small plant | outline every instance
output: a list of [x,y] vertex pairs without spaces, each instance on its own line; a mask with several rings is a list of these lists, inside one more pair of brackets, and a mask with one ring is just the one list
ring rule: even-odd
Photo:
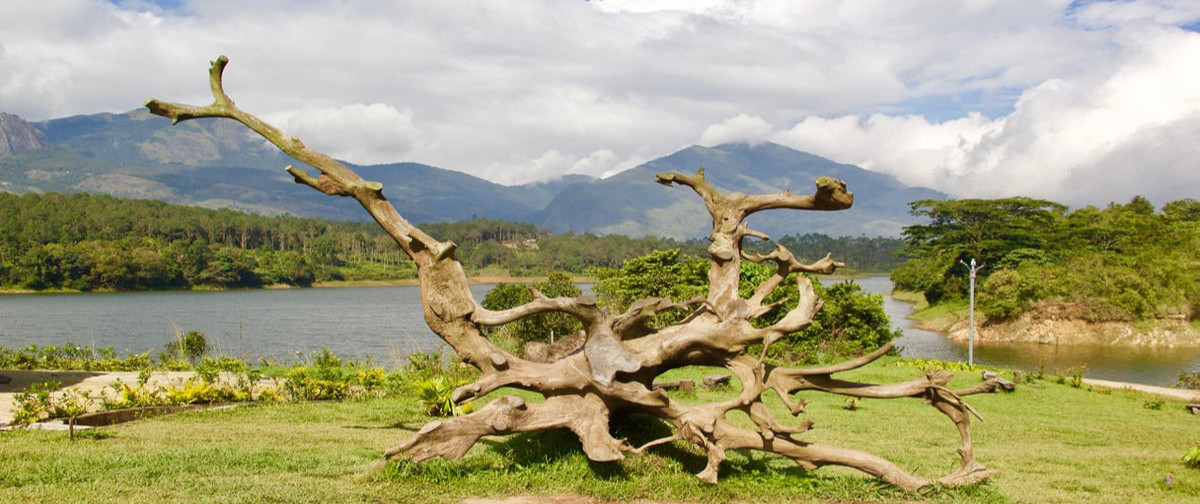
[[346,398],[350,391],[350,383],[339,376],[334,376],[330,368],[310,368],[303,365],[290,370],[287,374],[284,384],[285,391],[291,400],[300,401],[327,400],[340,400]]
[[899,360],[897,364],[916,368],[927,373],[943,370],[950,371],[961,371],[968,372],[976,370],[978,368],[963,362],[934,360],[933,359],[905,358]]
[[1199,444],[1192,447],[1185,452],[1181,458],[1181,459],[1185,466],[1195,469],[1200,469],[1200,444]]
[[457,416],[468,413],[471,409],[469,405],[457,406],[451,398],[456,385],[441,375],[432,378],[418,382],[415,388],[422,405],[430,416]]
[[1181,388],[1195,390],[1200,390],[1200,371],[1190,371],[1186,372],[1180,372],[1177,381],[1176,387]]
[[1036,370],[1032,370],[1026,373],[1024,379],[1026,383],[1032,383],[1036,381],[1040,381],[1045,379],[1045,362],[1040,360],[1038,366]]
[[102,407],[107,410],[134,408],[141,408],[165,404],[164,392],[163,388],[151,388],[146,385],[147,376],[139,376],[138,383],[130,385],[118,380],[109,386],[113,393],[102,398]]
[[314,359],[313,363],[315,367],[322,368],[339,368],[343,366],[343,360],[326,347],[322,347],[321,351],[314,355]]
[[1161,410],[1165,404],[1165,401],[1161,399],[1146,399],[1143,403],[1143,408],[1151,410]]
[[65,417],[68,421],[69,440],[74,441],[76,420],[79,416],[87,413],[93,403],[93,401],[89,391],[78,389],[68,389],[59,400],[52,403],[53,410],[50,414],[54,417]]
[[53,411],[53,403],[50,394],[62,386],[59,381],[35,382],[14,396],[14,418],[12,424],[21,427],[26,427],[51,416]]
[[190,331],[186,333],[176,332],[176,341],[169,342],[165,347],[165,353],[171,356],[183,358],[194,364],[202,357],[208,353],[209,347],[206,335],[198,331]]
[[1067,370],[1071,375],[1070,380],[1069,378],[1068,383],[1071,387],[1080,388],[1083,383],[1083,378],[1087,368],[1086,364],[1075,367],[1072,367]]

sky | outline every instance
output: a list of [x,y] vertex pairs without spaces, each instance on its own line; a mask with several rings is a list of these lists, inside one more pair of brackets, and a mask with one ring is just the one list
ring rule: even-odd
[[335,157],[362,164],[412,161],[457,170],[505,184],[525,183],[575,173],[606,177],[692,145],[773,142],[897,177],[907,184],[934,188],[958,197],[1032,196],[1077,205],[1123,202],[1140,193],[1159,204],[1200,194],[1200,0],[1065,1],[1061,0],[468,0],[454,1],[284,0],[0,0],[0,109],[36,121],[82,114],[131,111],[151,97],[178,102],[208,104],[207,63],[223,53],[230,58],[224,86],[237,104]]

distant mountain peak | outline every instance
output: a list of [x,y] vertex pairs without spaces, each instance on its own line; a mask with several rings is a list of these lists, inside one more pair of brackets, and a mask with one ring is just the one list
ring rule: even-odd
[[50,143],[44,133],[22,118],[16,115],[0,112],[0,157],[24,151],[50,148]]

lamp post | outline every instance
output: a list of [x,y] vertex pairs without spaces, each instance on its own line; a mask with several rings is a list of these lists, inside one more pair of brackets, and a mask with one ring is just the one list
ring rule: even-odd
[[969,327],[968,358],[968,365],[973,367],[973,350],[975,335],[974,309],[975,289],[975,282],[978,270],[983,268],[983,264],[977,265],[976,261],[973,257],[968,264],[960,260],[959,262],[968,268],[969,272]]

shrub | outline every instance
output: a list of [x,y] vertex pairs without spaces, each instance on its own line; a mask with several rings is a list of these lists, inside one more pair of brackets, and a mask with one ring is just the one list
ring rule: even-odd
[[71,389],[66,391],[60,399],[52,403],[52,411],[51,415],[55,417],[68,418],[68,423],[69,439],[73,441],[75,438],[75,423],[78,416],[82,415],[88,411],[93,403],[90,392],[79,389]]
[[292,369],[287,373],[284,388],[289,398],[296,401],[331,400],[341,400],[346,398],[350,391],[350,382],[339,376],[333,376],[329,369],[313,368],[301,366]]
[[442,375],[416,383],[416,390],[422,405],[430,416],[457,416],[471,412],[470,404],[456,405],[452,399],[453,390],[459,386]]
[[[485,328],[486,334],[499,333],[512,339],[516,348],[529,341],[550,341],[552,337],[561,338],[582,329],[582,325],[571,315],[559,312],[550,312],[530,316],[498,328]],[[565,273],[557,272],[551,274],[546,282],[538,283],[531,286],[501,283],[488,292],[481,304],[489,310],[504,310],[530,302],[533,298],[530,286],[548,297],[576,297],[582,295],[582,291],[572,283],[570,276]]]
[[1187,389],[1196,390],[1200,389],[1200,372],[1194,371],[1190,371],[1188,372],[1180,372],[1176,386],[1177,387]]
[[1200,444],[1199,444],[1192,447],[1185,452],[1181,458],[1181,459],[1187,467],[1195,469],[1200,469]]
[[104,409],[110,410],[132,408],[140,408],[163,405],[167,403],[163,389],[147,387],[146,378],[139,376],[138,383],[130,385],[119,380],[108,386],[113,392],[113,398],[106,394],[102,399],[102,405]]
[[0,368],[11,369],[40,369],[102,371],[131,371],[150,367],[151,363],[150,352],[139,354],[131,354],[119,359],[111,347],[93,348],[68,342],[62,345],[37,346],[31,345],[19,350],[0,348]]
[[206,335],[198,331],[190,331],[185,334],[177,335],[177,341],[170,342],[166,345],[165,350],[168,355],[184,358],[194,363],[209,352],[209,348]]
[[14,396],[14,403],[15,407],[13,425],[22,427],[26,427],[51,416],[53,408],[51,393],[63,385],[57,381],[36,382]]
[[1071,378],[1069,380],[1069,385],[1075,388],[1080,388],[1083,383],[1083,378],[1087,368],[1086,364],[1075,367],[1070,367],[1067,371],[1071,374]]

